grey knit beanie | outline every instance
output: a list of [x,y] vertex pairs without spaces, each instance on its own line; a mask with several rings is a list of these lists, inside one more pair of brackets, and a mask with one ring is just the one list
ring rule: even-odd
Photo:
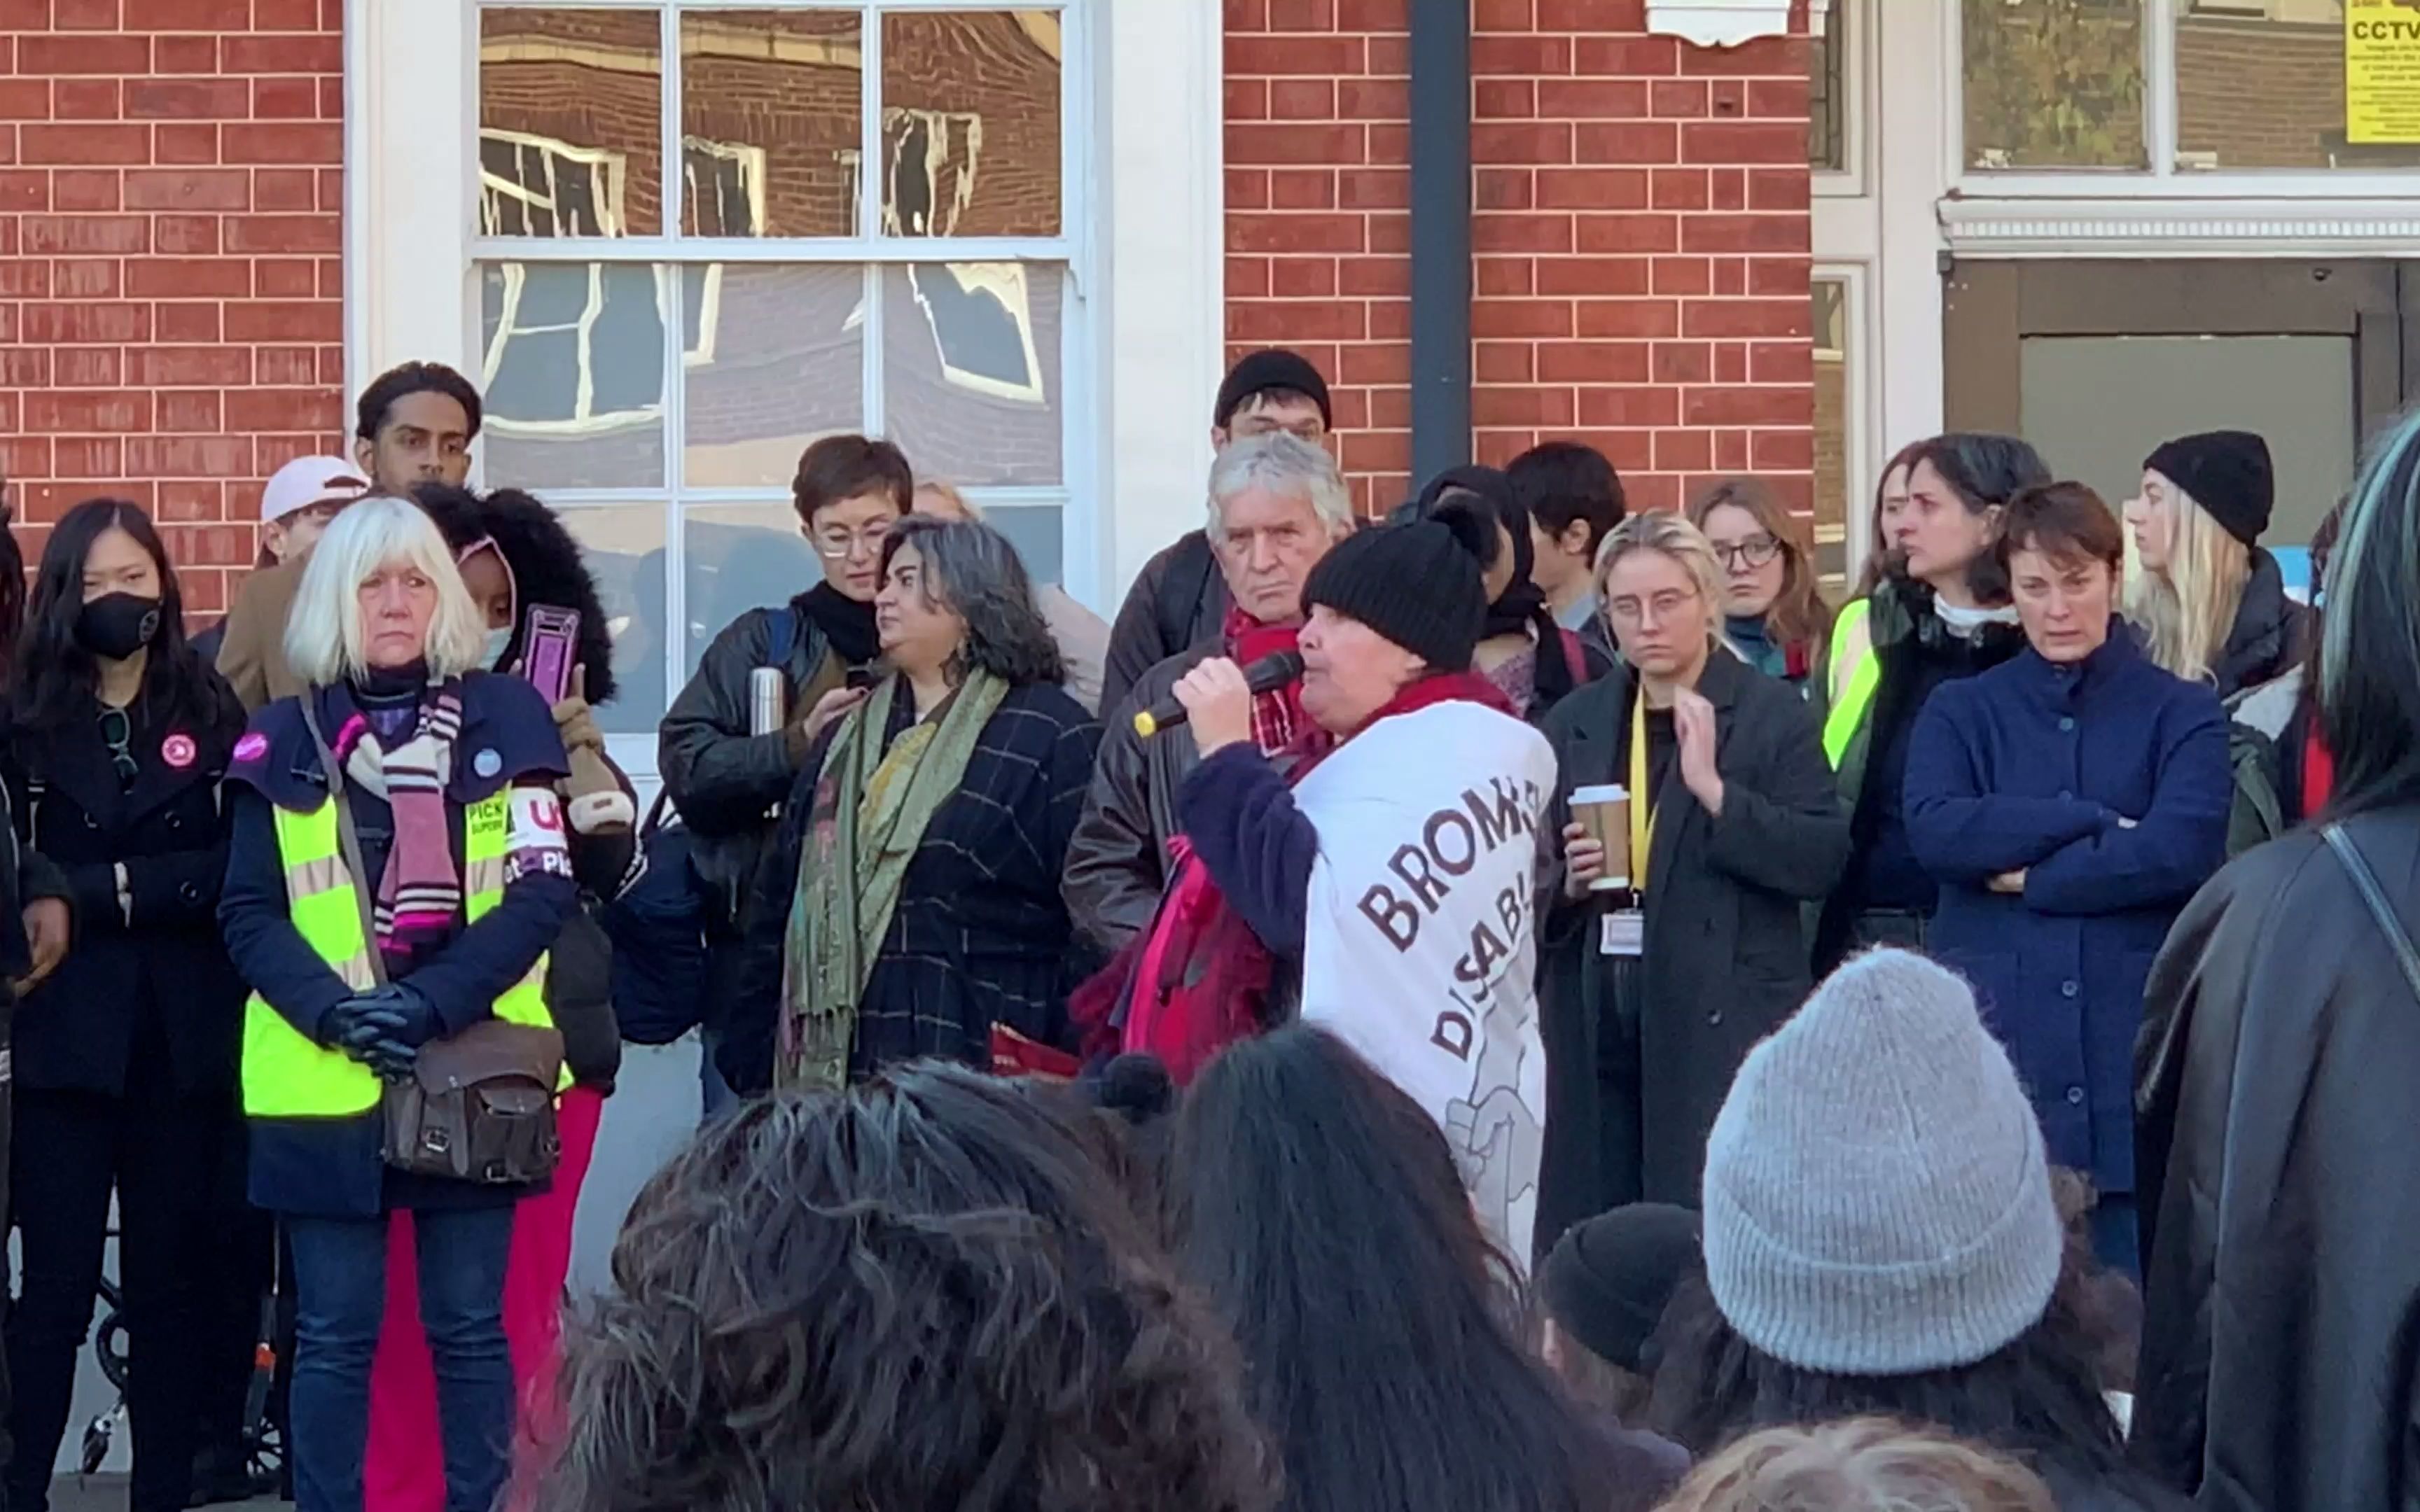
[[1730,1325],[1755,1349],[1798,1367],[1839,1375],[1895,1376],[1970,1365],[1993,1354],[2034,1326],[2045,1313],[2061,1271],[2063,1238],[2039,1123],[2007,1055],[1979,1021],[1970,987],[1958,976],[1917,955],[1884,949],[1852,960],[1818,988],[1802,1011],[1746,1057],[1711,1134],[1703,1184],[1703,1253],[1712,1293]]

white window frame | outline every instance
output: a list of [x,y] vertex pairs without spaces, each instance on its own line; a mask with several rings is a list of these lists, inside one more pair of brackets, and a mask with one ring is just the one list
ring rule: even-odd
[[[1143,559],[1199,520],[1212,399],[1223,370],[1222,9],[1218,0],[1035,0],[1063,14],[1062,238],[959,239],[941,255],[955,262],[1016,261],[1035,252],[1067,266],[1062,386],[1063,478],[1063,558],[1068,592],[1108,613]],[[475,236],[477,14],[462,2],[460,26],[430,25],[427,0],[346,0],[346,177],[347,379],[352,393],[393,363],[419,357],[482,371],[476,266],[483,260],[676,262],[846,262],[877,266],[937,259],[927,238],[830,238],[803,257],[801,242],[618,237],[604,247],[566,239],[489,243]],[[680,531],[667,509],[667,623],[684,624]],[[551,502],[665,502],[670,487],[631,490],[547,490]],[[665,81],[665,163],[684,162],[675,70]],[[729,0],[660,0],[668,8],[666,57],[676,58],[679,12],[729,8]],[[885,9],[977,9],[976,0],[881,0]],[[652,773],[654,742],[615,742],[634,772]],[[880,189],[859,175],[860,225],[876,224]],[[747,503],[750,490],[681,490],[704,502]],[[579,8],[654,8],[659,0],[571,0]],[[880,353],[879,301],[867,301],[867,348]],[[677,215],[680,175],[666,174],[667,224]],[[1028,490],[985,492],[1001,506],[1037,501]],[[869,27],[865,69],[878,78],[878,27]],[[430,120],[459,120],[458,133],[430,131]],[[679,447],[678,414],[667,425],[668,445]],[[677,406],[681,384],[668,377],[667,403]],[[758,8],[787,8],[802,0],[753,0]],[[879,90],[866,89],[865,110],[879,108]],[[878,393],[864,417],[880,427]]]
[[[1867,124],[1872,35],[1869,8],[1872,0],[1842,0],[1840,38],[1831,39],[1842,60],[1840,100],[1843,168],[1811,170],[1811,193],[1818,198],[1853,198],[1868,193],[1869,176],[1868,152],[1870,136]],[[1828,0],[1809,0],[1809,25],[1815,24],[1828,11]]]
[[1873,379],[1877,367],[1874,351],[1880,330],[1871,297],[1872,267],[1869,261],[1825,261],[1819,257],[1811,266],[1811,282],[1835,281],[1842,285],[1842,371],[1844,444],[1843,554],[1847,579],[1854,585],[1859,566],[1870,550],[1871,511],[1866,506],[1875,485],[1874,472],[1884,455],[1879,398]]
[[[2179,129],[2175,87],[2175,20],[2189,0],[2143,0],[2146,169],[2107,168],[1977,170],[1966,165],[1962,97],[1962,3],[1942,0],[1945,21],[1939,29],[1950,106],[1943,133],[1945,178],[1964,201],[2053,200],[2077,202],[2078,219],[2107,221],[2139,208],[2146,226],[2170,225],[2197,218],[2162,214],[2140,202],[2249,201],[2275,207],[2297,201],[2334,207],[2412,197],[2420,168],[2346,168],[2321,171],[2232,169],[2178,171],[2176,163]],[[2354,236],[2375,241],[2365,228]]]

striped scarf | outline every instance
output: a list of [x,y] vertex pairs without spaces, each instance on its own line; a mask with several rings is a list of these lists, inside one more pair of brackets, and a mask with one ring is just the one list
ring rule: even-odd
[[374,905],[374,924],[380,949],[391,965],[407,965],[418,948],[441,938],[451,928],[464,898],[454,858],[445,796],[462,717],[458,682],[430,683],[421,699],[411,735],[388,751],[367,717],[338,689],[343,717],[333,743],[334,753],[344,764],[347,778],[383,798],[390,807],[395,831]]

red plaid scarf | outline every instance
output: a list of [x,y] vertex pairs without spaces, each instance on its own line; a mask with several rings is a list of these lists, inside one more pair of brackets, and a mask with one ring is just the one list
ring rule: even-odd
[[[1252,696],[1251,728],[1255,743],[1264,755],[1273,757],[1295,747],[1306,733],[1319,733],[1301,709],[1301,684],[1298,678],[1272,691]],[[1246,667],[1269,655],[1296,650],[1301,625],[1265,625],[1238,607],[1230,607],[1221,631],[1233,660]]]

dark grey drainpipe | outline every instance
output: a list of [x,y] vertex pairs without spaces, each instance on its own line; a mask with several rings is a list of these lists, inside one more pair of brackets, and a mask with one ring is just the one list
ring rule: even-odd
[[1411,0],[1409,49],[1411,446],[1412,489],[1445,469],[1471,458],[1471,290],[1470,19],[1468,0]]

